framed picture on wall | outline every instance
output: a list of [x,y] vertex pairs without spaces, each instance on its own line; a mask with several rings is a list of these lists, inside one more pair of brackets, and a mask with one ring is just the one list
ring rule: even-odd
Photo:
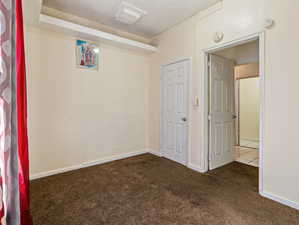
[[89,69],[94,70],[98,70],[99,68],[99,55],[100,51],[98,45],[95,44],[84,40],[76,40],[76,63],[79,68]]

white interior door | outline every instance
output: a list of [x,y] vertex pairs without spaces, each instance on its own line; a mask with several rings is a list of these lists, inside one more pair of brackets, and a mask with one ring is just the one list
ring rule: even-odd
[[190,70],[190,61],[188,60],[183,61],[165,66],[163,66],[162,77],[162,100],[161,143],[162,152],[164,157],[182,164],[186,165],[187,161],[188,123],[188,81]]
[[210,75],[210,110],[209,114],[210,126],[210,135],[209,158],[210,161],[209,166],[210,169],[214,169],[234,161],[234,147],[235,133],[234,118],[235,120],[234,111],[234,62],[230,60],[220,57],[214,55],[210,55],[209,73]]

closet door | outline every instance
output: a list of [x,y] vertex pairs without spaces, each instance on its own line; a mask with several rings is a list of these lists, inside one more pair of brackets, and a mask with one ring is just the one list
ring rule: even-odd
[[164,157],[173,160],[182,164],[186,165],[187,161],[187,156],[188,124],[188,80],[190,69],[190,64],[189,60],[185,60],[180,62],[168,65],[163,67],[162,84],[162,112],[162,150]]

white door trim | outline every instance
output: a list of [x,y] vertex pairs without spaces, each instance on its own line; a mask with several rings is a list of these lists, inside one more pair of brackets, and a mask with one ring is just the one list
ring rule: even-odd
[[264,130],[265,98],[265,36],[264,31],[247,36],[225,43],[211,47],[212,48],[202,49],[204,56],[204,75],[202,84],[202,88],[203,92],[201,102],[204,102],[204,107],[201,113],[203,123],[202,124],[202,129],[204,137],[202,144],[203,153],[202,158],[202,165],[204,165],[203,171],[206,172],[208,171],[209,159],[209,123],[208,118],[209,100],[208,95],[209,97],[208,76],[208,54],[227,48],[232,47],[246,43],[255,40],[259,40],[259,59],[260,81],[260,135],[259,158],[259,193],[262,194],[263,192],[263,166],[264,136]]
[[236,132],[235,130],[236,141],[236,145],[239,146],[240,146],[240,80],[238,79],[236,80],[235,81],[235,113],[237,117],[236,120],[235,126]]
[[192,57],[185,57],[187,58],[183,58],[171,61],[161,65],[160,68],[160,152],[162,157],[164,156],[163,149],[162,150],[163,142],[163,122],[162,124],[163,118],[163,90],[163,85],[164,87],[163,80],[163,69],[164,67],[169,65],[174,64],[185,61],[189,61],[189,67],[188,82],[187,81],[188,87],[187,86],[188,91],[188,103],[187,101],[188,106],[187,111],[188,119],[187,140],[187,148],[186,157],[187,161],[185,166],[188,166],[190,161],[191,139],[190,141],[191,125],[191,107],[192,107],[190,103],[193,101],[191,101],[192,91],[192,73],[193,75],[192,66]]

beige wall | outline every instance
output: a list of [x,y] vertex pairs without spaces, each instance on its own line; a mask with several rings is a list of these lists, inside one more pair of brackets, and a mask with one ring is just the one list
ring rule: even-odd
[[260,99],[259,82],[259,78],[248,78],[246,79],[240,79],[240,100],[239,98],[240,104],[240,140],[248,140],[259,141],[259,109]]
[[[294,75],[297,71],[297,60],[299,33],[296,28],[299,17],[299,1],[295,0],[251,0],[244,1],[224,0],[222,9],[211,15],[203,18],[201,13],[157,37],[160,52],[152,56],[152,67],[150,82],[150,133],[149,144],[151,148],[159,149],[159,118],[160,108],[158,102],[160,98],[159,89],[160,79],[159,66],[166,61],[193,55],[193,66],[192,99],[196,96],[202,96],[203,91],[204,57],[202,49],[215,46],[213,39],[214,33],[218,31],[224,32],[224,39],[222,43],[229,42],[264,30],[263,24],[266,18],[273,18],[277,24],[270,30],[266,30],[265,46],[266,50],[265,59],[265,111],[264,126],[264,155],[262,175],[262,192],[280,200],[288,200],[298,207],[299,201],[299,182],[298,163],[299,153],[297,146],[297,130],[299,107],[295,103],[297,99],[299,77]],[[190,132],[191,143],[190,154],[190,164],[202,170],[206,170],[205,159],[203,153],[203,145],[204,135],[202,127],[203,103],[198,109],[192,109],[190,120],[191,125]]]
[[149,66],[149,57],[138,53],[106,45],[100,45],[100,71],[90,71],[76,68],[75,61],[75,38],[48,31],[30,28],[26,33],[27,59],[29,99],[29,128],[31,175],[61,168],[69,167],[112,156],[146,149],[147,125],[147,97]]

